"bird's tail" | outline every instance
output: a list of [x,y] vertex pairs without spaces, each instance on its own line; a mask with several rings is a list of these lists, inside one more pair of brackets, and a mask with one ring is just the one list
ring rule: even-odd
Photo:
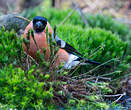
[[110,65],[103,64],[100,62],[98,62],[91,60],[88,59],[84,61],[85,64],[89,64],[98,65],[102,65],[100,66],[104,67],[102,66],[110,68]]
[[102,65],[100,64],[102,63],[91,60],[87,59],[89,60],[85,60],[85,64],[86,63],[98,65]]

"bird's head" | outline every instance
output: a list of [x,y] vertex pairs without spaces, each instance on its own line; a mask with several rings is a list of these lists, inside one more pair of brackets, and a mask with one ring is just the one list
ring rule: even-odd
[[47,23],[47,19],[43,17],[39,16],[37,16],[33,18],[33,28],[36,33],[38,33],[43,32],[43,31],[46,27]]

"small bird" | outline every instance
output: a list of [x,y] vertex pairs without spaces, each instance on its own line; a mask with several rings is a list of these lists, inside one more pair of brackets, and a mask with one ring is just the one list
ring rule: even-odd
[[43,47],[46,48],[46,55],[45,60],[47,60],[49,59],[49,55],[50,49],[49,50],[48,45],[46,37],[46,29],[48,26],[48,33],[49,31],[52,35],[52,38],[56,43],[59,48],[57,54],[56,52],[57,59],[55,63],[55,67],[56,67],[62,63],[63,61],[64,63],[64,64],[63,68],[66,69],[71,69],[76,66],[79,65],[84,65],[91,64],[100,65],[101,63],[87,59],[86,61],[79,52],[70,45],[63,40],[58,37],[55,32],[54,33],[49,23],[48,24],[48,20],[45,17],[37,16],[33,18],[33,22],[32,20],[26,28],[24,32],[24,38],[27,38],[27,34],[29,30],[29,29],[33,29],[34,31],[34,38],[37,44],[37,47],[32,37],[31,35],[30,38],[30,46],[28,51],[27,52],[27,48],[23,42],[23,45],[24,51],[28,53],[28,54],[34,58],[36,58],[36,54],[38,50],[39,49],[42,54],[43,52]]

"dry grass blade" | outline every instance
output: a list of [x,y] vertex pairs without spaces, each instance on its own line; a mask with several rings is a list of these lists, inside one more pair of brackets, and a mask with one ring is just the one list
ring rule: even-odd
[[113,59],[112,59],[104,63],[102,63],[102,64],[97,66],[91,70],[83,74],[77,75],[79,76],[75,76],[72,78],[80,78],[86,76],[87,76],[88,73],[91,73],[100,67],[112,61],[116,61],[118,59],[115,58]]
[[105,45],[104,45],[97,47],[95,51],[94,50],[93,54],[92,54],[87,58],[89,58],[98,53],[99,51],[104,49]]
[[58,26],[59,26],[65,23],[70,17],[71,15],[72,17],[72,15],[75,11],[76,7],[74,8],[73,9],[64,19]]
[[120,97],[116,100],[113,102],[117,103],[122,97],[126,95],[125,91],[124,93],[120,95]]
[[[97,94],[98,93],[100,93],[97,91],[101,91],[98,89],[100,88],[96,86],[98,85],[91,85],[96,83],[93,83],[95,78],[95,80],[100,79],[98,80],[103,79],[109,82],[110,80],[109,78],[99,77],[92,77],[92,76],[88,78],[78,79],[73,79],[67,76],[62,76],[60,77],[59,77],[55,80],[60,81],[64,81],[67,83],[65,84],[61,84],[58,89],[58,87],[55,88],[55,92],[57,93],[57,91],[61,91],[62,90],[64,92],[62,96],[57,94],[56,94],[55,98],[56,96],[59,100],[57,101],[61,101],[65,102],[63,101],[67,100],[67,97],[71,97],[73,99],[77,101],[78,99],[82,99],[91,100],[87,98],[89,96],[94,94],[92,93],[96,93],[99,97],[99,94]],[[87,82],[92,82],[92,84],[91,84]],[[104,97],[102,94],[101,97]],[[99,81],[98,83],[100,83]],[[54,86],[56,86],[55,84]],[[119,96],[118,94],[117,96]]]
[[28,55],[28,58],[32,60],[38,67],[39,65],[35,60],[34,58],[33,58],[25,52],[24,53],[27,57]]
[[78,7],[76,9],[80,15],[82,19],[83,23],[84,21],[85,26],[88,26],[88,23],[80,7],[72,0],[71,0],[73,8],[74,7]]

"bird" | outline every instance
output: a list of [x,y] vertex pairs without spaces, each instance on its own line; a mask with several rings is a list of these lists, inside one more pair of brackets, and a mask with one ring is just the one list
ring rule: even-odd
[[52,40],[56,42],[58,48],[58,52],[56,54],[57,58],[55,62],[55,67],[58,67],[63,61],[64,63],[63,68],[66,69],[71,69],[79,65],[86,65],[88,64],[99,65],[102,63],[91,60],[83,58],[82,54],[80,53],[73,47],[60,38],[58,36],[55,31],[56,29],[55,27],[54,31],[53,31],[48,21],[45,17],[39,16],[35,16],[31,22],[29,23],[25,29],[24,34],[24,38],[27,38],[27,34],[29,30],[29,29],[33,29],[34,33],[34,38],[37,44],[37,47],[36,45],[31,35],[30,38],[30,46],[28,50],[27,49],[27,48],[24,42],[23,45],[24,51],[35,59],[36,58],[36,54],[38,50],[39,49],[42,54],[43,52],[43,47],[47,49],[46,50],[45,60],[49,60],[50,50],[48,47],[47,39],[46,34],[46,29],[48,26],[48,33],[49,31],[52,35]]

